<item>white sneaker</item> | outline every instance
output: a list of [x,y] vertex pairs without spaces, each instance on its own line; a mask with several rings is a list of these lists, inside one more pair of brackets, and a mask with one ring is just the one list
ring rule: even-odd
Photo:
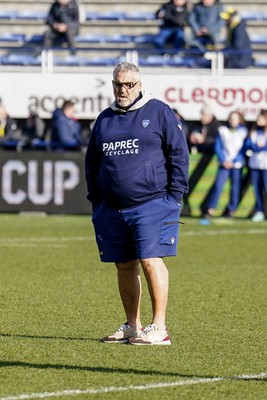
[[138,334],[139,335],[130,339],[129,338],[129,343],[135,345],[171,345],[170,337],[168,332],[166,328],[164,331],[159,331],[158,327],[155,323],[151,323],[153,324],[148,325],[143,331]]
[[261,222],[265,220],[265,216],[263,212],[259,211],[257,211],[254,215],[251,220],[254,222]]
[[109,343],[128,343],[129,339],[135,337],[140,333],[138,332],[137,332],[129,326],[127,322],[126,323],[121,325],[118,330],[114,333],[101,339],[102,342]]

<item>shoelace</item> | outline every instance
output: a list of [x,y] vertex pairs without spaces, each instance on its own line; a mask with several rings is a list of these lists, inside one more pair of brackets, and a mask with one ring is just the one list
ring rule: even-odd
[[155,328],[152,324],[149,324],[144,330],[141,334],[143,336],[156,329]]
[[122,330],[122,332],[126,330],[130,330],[128,329],[130,328],[128,324],[124,324],[122,325],[121,325],[119,329],[118,328],[117,332],[121,332]]

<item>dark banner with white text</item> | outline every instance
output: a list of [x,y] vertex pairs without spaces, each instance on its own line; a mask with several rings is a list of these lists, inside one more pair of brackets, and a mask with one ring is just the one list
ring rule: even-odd
[[[0,169],[1,173],[0,186],[0,212],[44,212],[48,214],[86,214],[91,213],[91,206],[86,197],[86,188],[84,168],[85,153],[81,152],[73,152],[25,151],[21,152],[13,151],[0,151]],[[182,215],[199,217],[204,204],[216,177],[218,162],[215,156],[200,154],[194,155],[190,154],[190,169],[189,192],[184,197]],[[247,217],[250,213],[254,206],[254,197],[247,168],[244,168],[242,194],[236,216]],[[216,215],[220,215],[227,205],[229,197],[229,181],[225,186],[216,211]]]
[[84,154],[77,152],[62,153],[52,152],[25,152],[1,151],[0,156],[1,175],[0,188],[1,197],[0,204],[0,212],[31,212],[64,213],[82,214],[91,212],[91,208],[90,204],[86,198],[86,187],[84,173]]

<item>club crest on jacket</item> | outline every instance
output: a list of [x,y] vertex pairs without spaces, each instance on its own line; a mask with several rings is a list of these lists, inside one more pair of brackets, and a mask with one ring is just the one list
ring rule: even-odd
[[142,124],[145,129],[148,125],[149,125],[150,121],[151,120],[142,120]]

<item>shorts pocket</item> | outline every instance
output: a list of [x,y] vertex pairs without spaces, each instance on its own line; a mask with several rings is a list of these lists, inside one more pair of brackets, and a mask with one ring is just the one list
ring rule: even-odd
[[173,196],[169,194],[168,193],[166,197],[167,199],[167,200],[176,205],[177,208],[181,208],[181,204],[177,202]]
[[176,246],[178,242],[179,221],[163,221],[162,224],[160,234],[160,244],[163,245]]

